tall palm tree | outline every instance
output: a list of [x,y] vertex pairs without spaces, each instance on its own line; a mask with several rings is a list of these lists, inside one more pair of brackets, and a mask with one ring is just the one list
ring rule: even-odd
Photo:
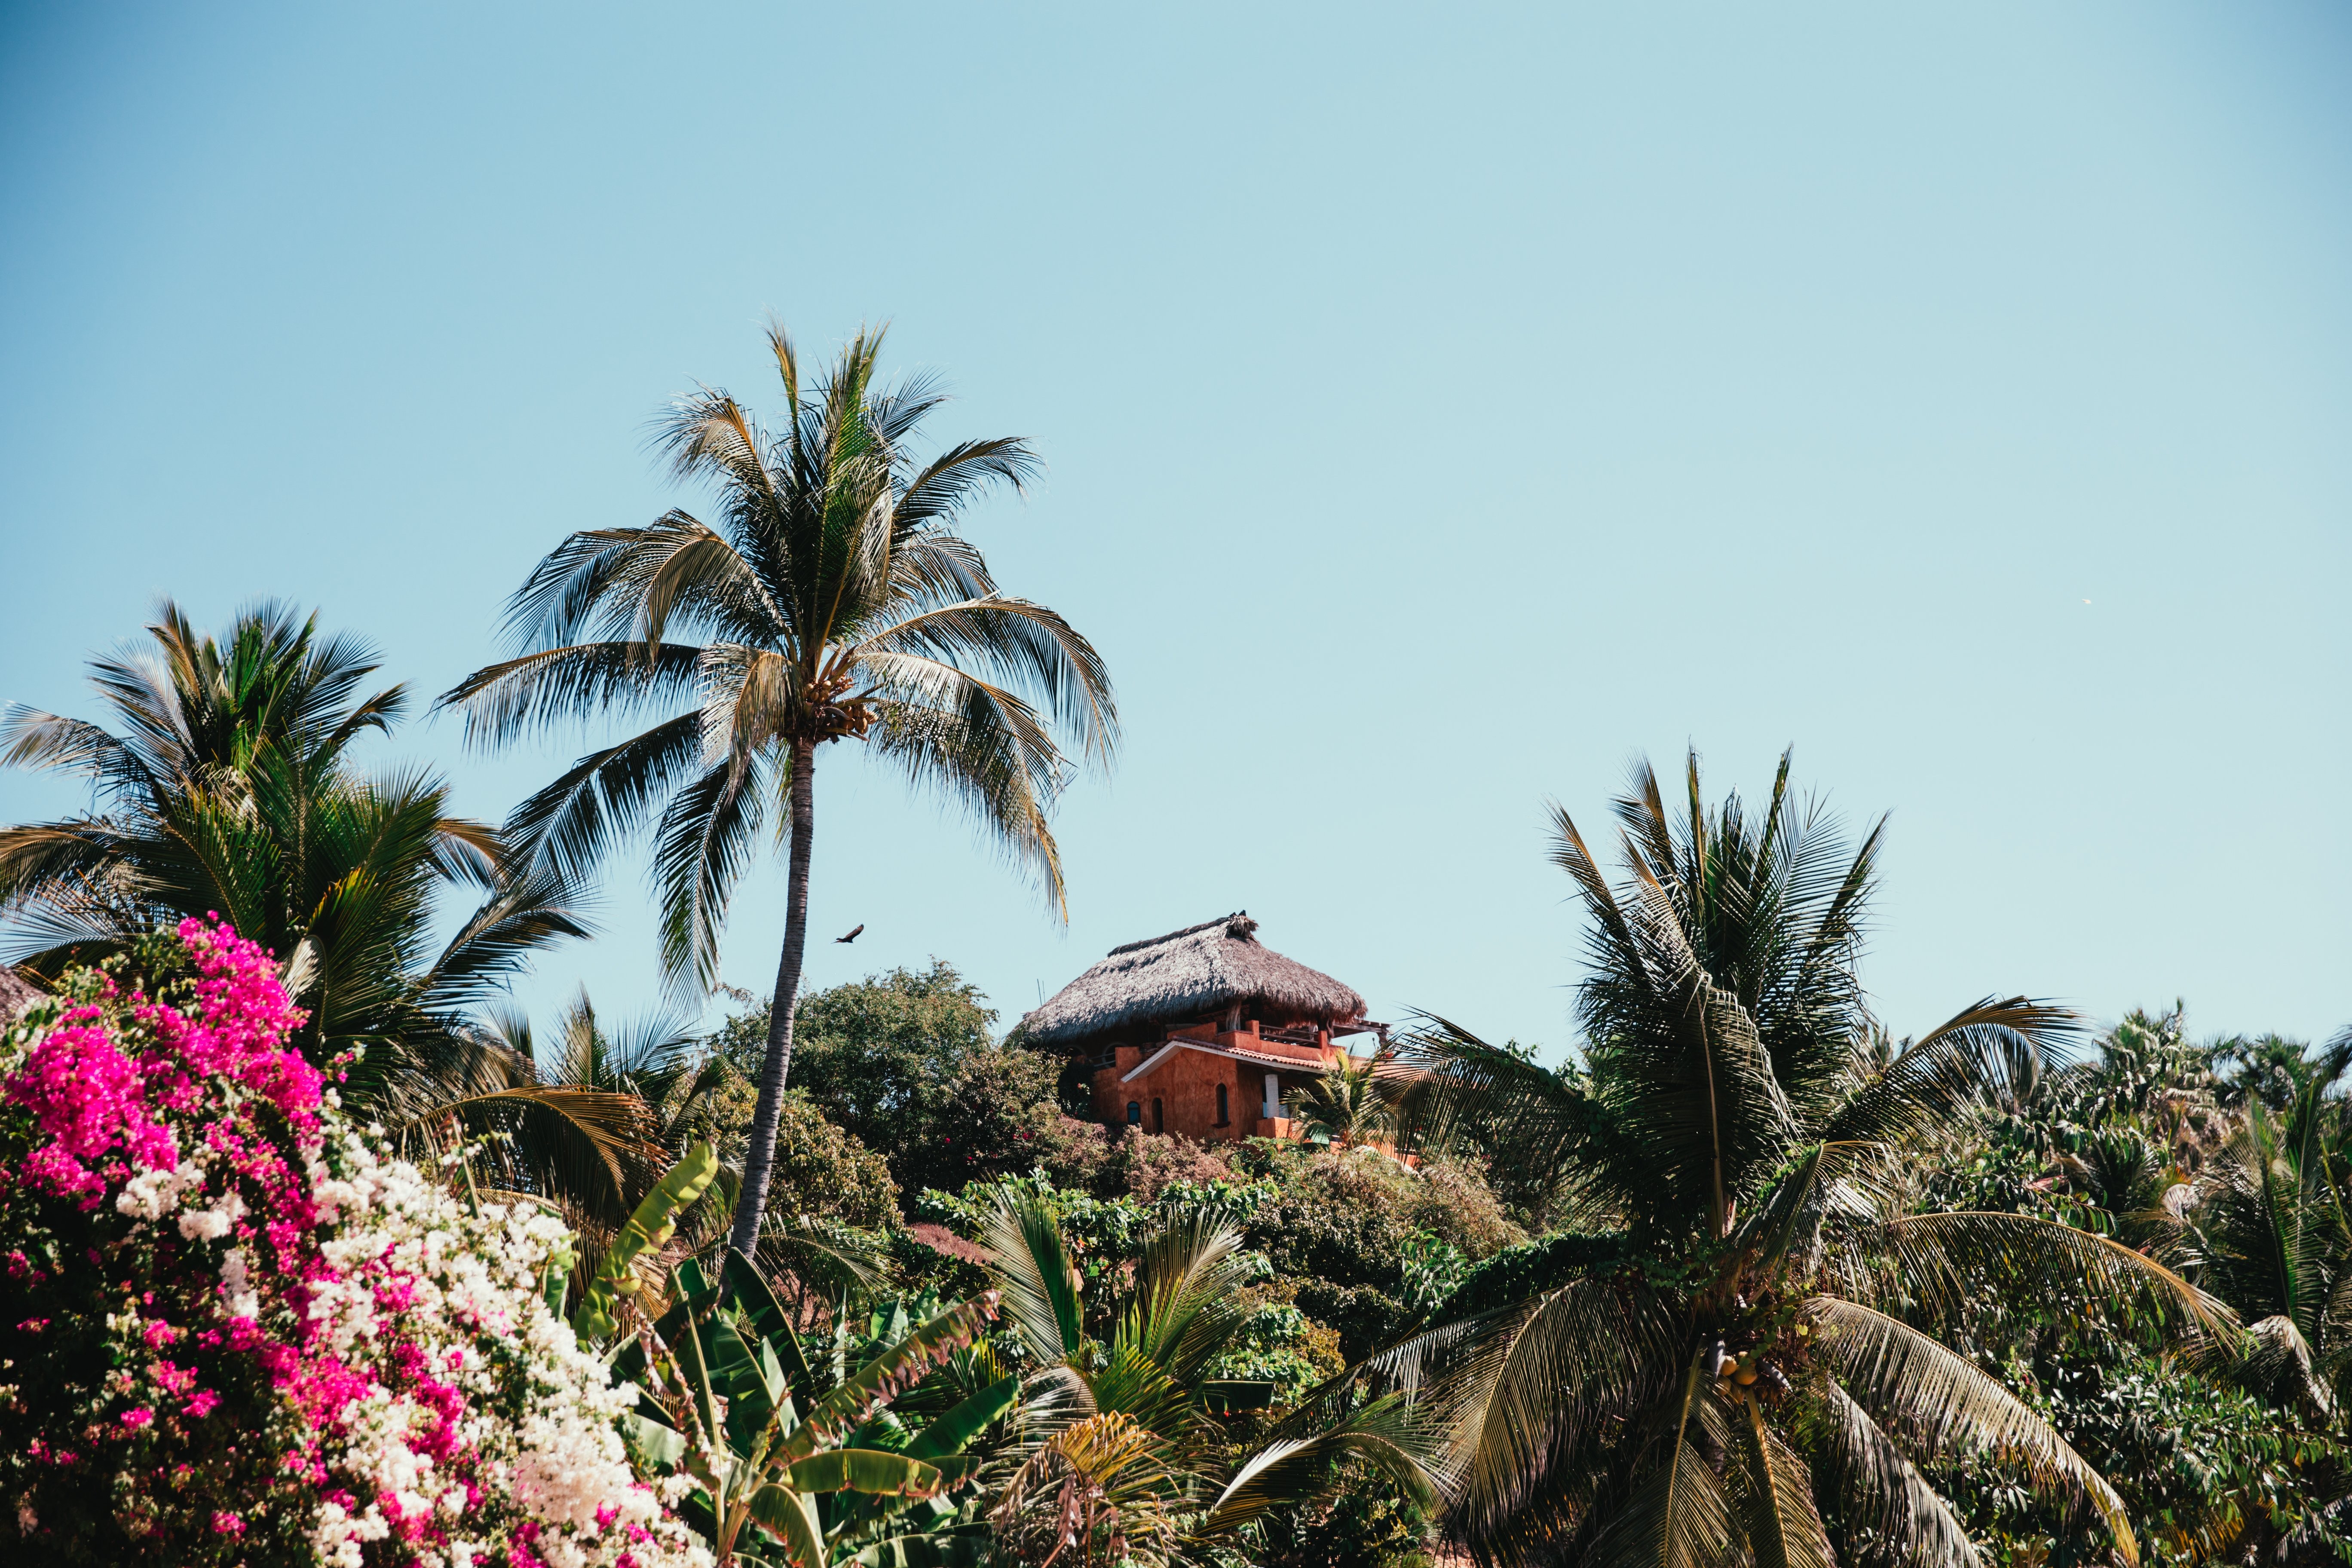
[[[41,975],[120,952],[163,921],[215,913],[285,960],[289,993],[309,1013],[297,1044],[319,1061],[359,1045],[371,1049],[346,1093],[381,1089],[407,1058],[457,1043],[467,1021],[535,951],[584,931],[570,886],[548,868],[514,860],[493,828],[447,813],[446,786],[415,768],[362,775],[344,754],[356,736],[387,729],[405,705],[401,686],[358,695],[378,665],[366,644],[347,636],[324,637],[286,605],[267,602],[239,613],[224,641],[200,634],[169,601],[148,629],[153,643],[93,661],[93,678],[120,730],[16,706],[0,717],[0,763],[77,773],[92,781],[98,809],[68,819],[0,828],[0,912],[18,962]],[[430,929],[441,896],[453,887],[478,892],[480,904],[436,952]]]
[[2074,1026],[2064,1011],[2021,997],[1980,1002],[1890,1054],[1881,1051],[1855,969],[1884,821],[1850,851],[1816,805],[1790,801],[1785,754],[1765,812],[1751,818],[1735,794],[1709,811],[1691,757],[1685,803],[1670,813],[1646,763],[1616,805],[1627,879],[1612,887],[1566,812],[1556,813],[1555,861],[1571,876],[1590,919],[1591,972],[1578,992],[1585,1069],[1555,1073],[1444,1024],[1418,1040],[1417,1122],[1424,1140],[1476,1126],[1577,1232],[1546,1252],[1550,1275],[1487,1300],[1472,1279],[1436,1323],[1377,1363],[1452,1411],[1457,1524],[1484,1560],[1681,1564],[1828,1563],[1834,1554],[1815,1488],[1906,1563],[1975,1563],[1966,1532],[1916,1461],[1959,1449],[2009,1462],[2037,1492],[2101,1520],[2119,1558],[2136,1560],[2130,1530],[2115,1490],[2015,1394],[1917,1326],[1970,1289],[2063,1287],[2083,1300],[2144,1300],[2177,1321],[2226,1332],[2225,1310],[2159,1263],[2113,1241],[2025,1215],[1900,1212],[1899,1162],[1908,1139],[2023,1087]]
[[963,504],[995,482],[1020,488],[1037,462],[1018,438],[961,442],[919,467],[910,445],[942,395],[926,381],[886,390],[876,382],[881,332],[860,332],[824,375],[804,389],[790,339],[773,324],[767,335],[786,397],[782,427],[771,433],[726,392],[706,388],[677,403],[658,425],[656,441],[678,479],[710,483],[719,500],[716,527],[676,510],[642,527],[580,530],[542,560],[510,602],[509,626],[527,652],[472,674],[441,700],[464,706],[474,740],[499,744],[536,725],[624,709],[663,712],[652,728],[589,754],[520,808],[510,824],[541,861],[572,875],[593,864],[620,837],[652,826],[665,965],[674,983],[715,984],[725,910],[763,826],[781,810],[790,831],[786,925],[733,1242],[751,1250],[766,1201],[804,951],[817,749],[827,742],[862,741],[922,784],[965,802],[1002,845],[1034,868],[1057,914],[1064,907],[1062,874],[1045,816],[1070,770],[1054,730],[1068,731],[1085,757],[1107,763],[1117,741],[1108,675],[1094,648],[1051,609],[999,593],[979,552],[951,528]]

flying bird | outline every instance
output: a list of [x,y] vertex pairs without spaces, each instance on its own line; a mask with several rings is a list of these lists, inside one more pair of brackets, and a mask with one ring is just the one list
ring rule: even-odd
[[860,923],[845,935],[835,939],[837,943],[846,944],[854,942],[863,931],[866,928],[864,923]]

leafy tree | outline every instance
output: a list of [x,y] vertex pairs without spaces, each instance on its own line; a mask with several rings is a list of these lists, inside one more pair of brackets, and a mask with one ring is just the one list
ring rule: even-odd
[[[996,1014],[951,965],[935,959],[926,971],[898,969],[804,996],[793,1031],[795,1084],[829,1120],[868,1146],[884,1152],[899,1191],[959,1190],[967,1183],[1045,1167],[1060,1181],[1089,1181],[1106,1156],[1101,1129],[1064,1115],[1057,1104],[1055,1063],[1037,1053],[1000,1046],[989,1033]],[[719,1051],[748,1074],[756,1071],[771,1031],[763,1005],[730,1017],[719,1037]]]
[[964,503],[993,482],[1020,486],[1036,468],[1031,448],[1013,437],[961,443],[919,467],[911,443],[942,395],[928,382],[886,390],[875,383],[882,334],[861,331],[824,376],[804,390],[793,348],[780,326],[767,334],[787,400],[783,427],[771,434],[727,393],[706,388],[673,405],[657,436],[677,478],[711,483],[721,508],[716,528],[677,510],[644,527],[580,530],[543,560],[511,601],[510,624],[527,652],[472,674],[443,700],[466,706],[471,736],[496,743],[551,720],[594,718],[610,709],[671,710],[649,730],[589,754],[520,808],[512,823],[541,864],[577,873],[619,836],[652,824],[665,963],[677,980],[715,984],[721,927],[735,884],[772,812],[783,814],[791,840],[785,927],[734,1240],[749,1251],[761,1223],[787,1074],[805,940],[817,747],[835,741],[862,741],[911,777],[965,802],[999,844],[1033,868],[1058,912],[1064,886],[1045,814],[1069,773],[1056,726],[1089,758],[1108,762],[1117,736],[1109,679],[1096,650],[1051,609],[1000,593],[978,551],[950,528]]
[[2352,1388],[2352,1221],[2347,1221],[2342,1189],[2345,1167],[2336,1139],[2339,1119],[2315,1080],[2280,1118],[2254,1100],[2246,1125],[2197,1182],[2189,1217],[2181,1226],[2184,1256],[2193,1259],[2200,1283],[2237,1310],[2249,1326],[2251,1345],[2233,1375],[2274,1406],[2321,1423],[2334,1419]]
[[[406,705],[401,686],[361,694],[377,667],[372,649],[351,636],[326,637],[284,605],[266,603],[239,613],[224,640],[200,634],[168,600],[148,629],[152,642],[92,661],[93,679],[119,729],[15,706],[0,721],[0,763],[77,773],[92,781],[99,809],[67,820],[0,828],[0,910],[16,946],[9,956],[42,976],[126,952],[155,925],[215,912],[286,961],[289,993],[310,1015],[296,1043],[314,1062],[370,1047],[346,1093],[399,1097],[406,1110],[435,1101],[429,1081],[467,1037],[468,1021],[539,949],[584,931],[572,885],[551,867],[520,864],[489,826],[446,814],[447,788],[429,773],[409,767],[362,775],[346,753],[367,731],[386,731]],[[481,900],[437,952],[430,941],[443,896],[456,889]]]
[[1179,1134],[1152,1134],[1138,1125],[1122,1125],[1112,1132],[1097,1188],[1109,1195],[1124,1194],[1149,1203],[1172,1183],[1231,1182],[1238,1179],[1231,1143],[1199,1141]]
[[1470,1260],[1486,1258],[1525,1237],[1476,1172],[1445,1156],[1432,1156],[1416,1173],[1373,1150],[1326,1150],[1255,1141],[1235,1153],[1236,1173],[1264,1180],[1273,1194],[1247,1222],[1250,1240],[1267,1253],[1279,1277],[1297,1281],[1296,1300],[1312,1318],[1337,1330],[1342,1352],[1351,1361],[1362,1359],[1408,1330],[1421,1318],[1425,1302],[1418,1295],[1425,1268],[1443,1266],[1432,1247],[1448,1247]]
[[[797,1216],[864,1230],[886,1230],[899,1224],[899,1191],[884,1155],[831,1121],[803,1091],[789,1089],[779,1120],[770,1210],[772,1227]],[[750,1126],[756,1094],[747,1080],[731,1073],[719,1098],[722,1147],[730,1152],[730,1166],[737,1163]]]
[[2272,1034],[2251,1037],[2233,1037],[2217,1043],[2210,1051],[2224,1085],[2224,1096],[2233,1101],[2258,1100],[2274,1113],[2284,1112],[2315,1086],[2322,1094],[2334,1093],[2347,1071],[2352,1071],[2352,1030],[2345,1030],[2315,1054],[2304,1042]]
[[1898,1203],[1906,1148],[1922,1133],[2032,1080],[2072,1023],[2060,1010],[2020,997],[1977,1003],[1918,1040],[1884,1050],[1855,970],[1883,822],[1849,852],[1819,808],[1790,800],[1785,755],[1764,812],[1750,817],[1735,794],[1710,810],[1692,756],[1685,801],[1670,813],[1646,764],[1616,806],[1627,880],[1612,887],[1566,812],[1557,814],[1555,859],[1572,879],[1590,915],[1591,971],[1577,993],[1585,1070],[1553,1073],[1444,1025],[1419,1042],[1424,1137],[1478,1122],[1546,1186],[1546,1205],[1584,1233],[1543,1245],[1542,1268],[1517,1271],[1515,1299],[1496,1304],[1475,1272],[1435,1326],[1383,1353],[1377,1369],[1440,1385],[1454,1403],[1455,1525],[1490,1557],[1608,1563],[1827,1563],[1861,1548],[1917,1563],[1969,1559],[1966,1527],[1922,1474],[1919,1460],[1966,1450],[2000,1465],[2066,1515],[2077,1537],[2099,1529],[2127,1559],[2134,1541],[2118,1495],[2024,1398],[1906,1318],[1950,1310],[1968,1288],[2063,1289],[2085,1309],[2130,1303],[2220,1330],[2224,1314],[2178,1275],[2121,1244],[2038,1215],[2004,1213],[1905,1214]]

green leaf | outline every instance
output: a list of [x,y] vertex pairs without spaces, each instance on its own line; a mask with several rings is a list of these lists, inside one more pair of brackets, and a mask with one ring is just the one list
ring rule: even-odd
[[992,1529],[985,1522],[935,1531],[893,1537],[864,1548],[854,1560],[862,1568],[979,1568],[993,1560],[995,1542]]
[[662,1424],[632,1411],[624,1413],[620,1418],[621,1432],[631,1451],[646,1467],[666,1470],[674,1468],[686,1452],[686,1440],[683,1435]]
[[748,1501],[748,1511],[751,1519],[776,1537],[784,1546],[797,1568],[824,1568],[830,1562],[822,1527],[811,1498],[787,1488],[772,1484],[760,1488]]
[[551,1258],[542,1274],[542,1292],[551,1314],[561,1319],[571,1272],[577,1259],[568,1243]]
[[667,1244],[674,1233],[677,1215],[699,1198],[718,1174],[719,1162],[714,1146],[707,1141],[691,1146],[646,1196],[611,1243],[574,1316],[573,1328],[583,1340],[601,1342],[613,1331],[617,1298],[635,1294],[640,1286],[632,1269],[636,1258]]
[[791,1320],[754,1262],[739,1250],[730,1247],[721,1270],[720,1288],[723,1299],[742,1310],[763,1342],[780,1362],[793,1393],[803,1394],[814,1394],[815,1382]]
[[1018,1402],[1019,1378],[1016,1373],[1004,1378],[964,1400],[930,1423],[904,1450],[910,1458],[936,1460],[959,1452],[965,1445],[1011,1412]]
[[936,1495],[947,1483],[939,1468],[904,1455],[873,1449],[842,1448],[830,1450],[793,1462],[785,1472],[786,1484],[803,1493],[851,1491],[882,1496],[920,1498]]
[[811,1408],[798,1429],[785,1441],[781,1454],[787,1459],[805,1458],[851,1429],[974,1339],[996,1311],[995,1292],[989,1292],[976,1301],[951,1305],[862,1367]]

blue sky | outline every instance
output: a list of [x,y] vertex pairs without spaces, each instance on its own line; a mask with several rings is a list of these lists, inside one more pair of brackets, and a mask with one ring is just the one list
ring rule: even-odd
[[[1,699],[89,713],[79,665],[169,592],[210,624],[252,595],[284,595],[381,642],[390,673],[429,695],[491,656],[500,600],[562,533],[687,505],[644,454],[646,420],[698,379],[772,403],[756,328],[773,309],[813,351],[887,318],[893,363],[952,383],[940,436],[1027,435],[1052,465],[1044,488],[970,520],[1006,585],[1063,609],[1108,656],[1129,735],[1116,774],[1079,785],[1059,816],[1073,917],[1064,931],[961,821],[836,750],[821,772],[814,923],[863,940],[812,947],[813,984],[942,955],[1015,1016],[1117,942],[1247,906],[1273,945],[1354,982],[1383,1014],[1426,1006],[1491,1035],[1565,1046],[1580,928],[1543,849],[1548,798],[1598,827],[1632,754],[1701,750],[1713,784],[1760,788],[1781,746],[1844,813],[1894,815],[1868,980],[1897,1033],[1993,991],[2058,995],[2103,1018],[2185,997],[2193,1028],[2325,1035],[2352,1020],[2347,583],[2352,530],[2352,21],[2327,5],[1663,7],[709,5],[656,15],[643,7],[11,6],[0,12]],[[640,871],[607,880],[602,942],[552,958],[520,989],[544,1013],[583,979],[615,1011],[648,1005],[657,984]],[[378,755],[437,761],[470,812],[495,818],[585,739],[475,758],[448,718],[410,722]],[[782,874],[744,887],[726,957],[736,984],[767,984],[782,928]],[[0,773],[0,819],[64,812],[78,797],[54,780]]]

